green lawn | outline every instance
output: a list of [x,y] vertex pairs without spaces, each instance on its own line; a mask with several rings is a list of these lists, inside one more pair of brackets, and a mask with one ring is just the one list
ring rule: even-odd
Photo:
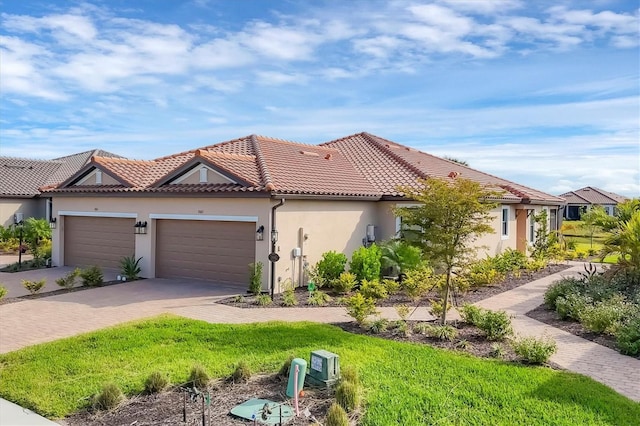
[[310,323],[278,323],[235,325],[218,325],[175,317],[164,316],[138,322],[36,346],[0,356],[0,395],[49,417],[60,418],[87,405],[88,398],[106,381],[115,381],[130,395],[141,392],[145,378],[153,371],[167,372],[174,384],[184,382],[193,363],[199,362],[214,376],[230,375],[233,363],[245,359],[256,371],[275,372],[290,353],[308,359],[310,350],[323,348],[340,354],[342,365],[354,365],[359,369],[366,392],[366,413],[361,423],[365,425],[417,425],[421,424],[490,425],[633,425],[640,419],[640,405],[583,376],[549,369],[528,367],[481,359],[420,345],[402,343],[346,333],[333,326]]

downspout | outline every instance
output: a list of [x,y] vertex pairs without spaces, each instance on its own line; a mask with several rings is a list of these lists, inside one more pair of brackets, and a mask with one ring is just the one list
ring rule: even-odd
[[[270,259],[271,265],[270,290],[270,295],[273,300],[275,285],[275,267],[276,261]],[[280,207],[285,203],[284,197],[280,202],[272,207],[271,220],[271,231],[276,230],[276,209]],[[276,246],[277,240],[271,237],[271,254],[276,254]]]

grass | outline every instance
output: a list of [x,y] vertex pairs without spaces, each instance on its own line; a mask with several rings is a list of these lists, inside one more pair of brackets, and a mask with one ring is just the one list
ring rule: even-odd
[[276,372],[290,354],[307,359],[311,350],[323,348],[340,354],[342,366],[354,366],[360,371],[362,384],[366,391],[366,411],[361,425],[427,424],[556,425],[632,425],[640,418],[640,405],[583,376],[544,368],[534,368],[482,359],[421,345],[403,343],[347,333],[333,326],[313,323],[281,323],[222,325],[162,315],[153,319],[137,322],[32,347],[0,356],[0,395],[48,417],[60,418],[87,406],[89,397],[111,380],[129,396],[143,391],[145,379],[154,371],[163,372],[173,384],[185,382],[193,363],[201,363],[213,377],[229,376],[238,361],[246,361],[253,371]]

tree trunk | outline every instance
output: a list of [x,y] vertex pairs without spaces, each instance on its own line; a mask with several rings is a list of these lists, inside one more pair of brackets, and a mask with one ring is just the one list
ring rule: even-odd
[[441,323],[442,325],[446,324],[447,307],[448,303],[449,296],[449,292],[451,277],[451,268],[449,267],[448,266],[447,271],[445,287],[445,292],[443,300],[443,310],[441,319]]

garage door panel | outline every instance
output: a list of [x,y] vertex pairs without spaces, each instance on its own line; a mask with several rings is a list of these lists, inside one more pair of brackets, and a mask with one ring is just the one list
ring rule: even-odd
[[156,220],[156,277],[180,277],[210,280],[227,284],[237,285],[246,288],[249,279],[248,264],[254,262],[255,256],[255,223],[204,221],[174,220]]
[[64,264],[71,266],[86,266],[95,265],[103,267],[118,268],[123,257],[134,255],[135,251],[135,235],[133,231],[134,219],[69,216],[64,218]]

